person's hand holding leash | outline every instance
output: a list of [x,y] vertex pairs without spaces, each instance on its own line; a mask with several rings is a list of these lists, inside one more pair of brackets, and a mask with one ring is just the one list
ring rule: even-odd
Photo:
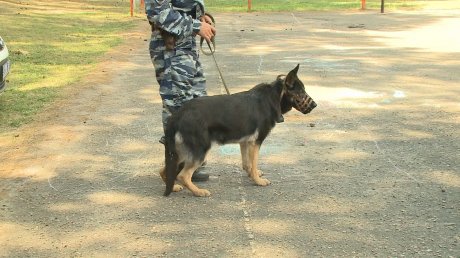
[[200,18],[201,22],[201,27],[199,33],[198,31],[198,35],[205,39],[208,43],[211,43],[211,39],[215,36],[216,32],[216,28],[210,24],[211,20],[207,15],[204,16]]

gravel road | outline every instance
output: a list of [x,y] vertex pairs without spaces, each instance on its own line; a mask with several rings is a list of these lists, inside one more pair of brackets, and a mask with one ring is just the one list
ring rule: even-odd
[[[47,109],[36,121],[13,132],[0,135],[0,256],[5,257],[252,257],[397,257],[460,257],[460,187],[460,104],[460,38],[453,28],[460,28],[459,10],[390,13],[383,15],[373,12],[331,13],[216,14],[218,30],[216,57],[232,93],[245,90],[258,83],[271,81],[300,63],[299,76],[319,106],[307,116],[294,111],[285,116],[285,122],[276,127],[261,148],[260,168],[273,184],[267,187],[255,187],[240,168],[239,150],[236,145],[216,146],[211,151],[206,169],[211,175],[210,181],[198,184],[212,192],[210,198],[195,198],[187,190],[163,198],[164,185],[157,174],[163,163],[163,147],[157,142],[161,134],[161,103],[147,49],[148,29],[146,21],[138,19],[138,28],[125,35],[125,43],[108,54],[89,76],[66,92],[68,96]],[[212,58],[202,56],[210,94],[225,94]]]

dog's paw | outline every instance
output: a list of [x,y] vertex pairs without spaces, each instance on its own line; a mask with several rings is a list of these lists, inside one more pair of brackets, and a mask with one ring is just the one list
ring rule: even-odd
[[[260,177],[264,175],[264,172],[260,170],[257,170],[257,172],[259,176]],[[268,181],[268,180],[267,179],[267,181]]]
[[194,193],[193,191],[194,196],[201,197],[209,197],[211,194],[208,190],[204,189],[200,189],[196,190]]
[[263,178],[259,178],[259,179],[255,181],[256,184],[260,186],[267,186],[271,184],[271,182],[267,179]]
[[182,190],[183,190],[183,186],[182,186],[178,184],[174,184],[173,188],[173,192],[178,192]]

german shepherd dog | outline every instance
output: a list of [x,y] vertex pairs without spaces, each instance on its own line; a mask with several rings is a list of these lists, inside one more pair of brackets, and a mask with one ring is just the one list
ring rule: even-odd
[[191,191],[193,195],[202,197],[211,195],[208,190],[198,188],[191,180],[194,171],[200,167],[204,161],[212,143],[224,144],[231,143],[239,143],[242,157],[242,166],[252,180],[259,186],[266,186],[270,184],[269,180],[261,177],[262,173],[257,169],[259,150],[262,143],[276,123],[284,122],[283,114],[294,108],[304,114],[311,112],[317,105],[305,91],[304,85],[297,76],[299,64],[287,76],[279,75],[273,83],[262,83],[247,91],[229,95],[221,95],[201,97],[188,101],[176,112],[172,114],[168,121],[165,134],[165,167],[159,172],[166,185],[165,196],[182,189],[181,185],[175,184],[176,180]]

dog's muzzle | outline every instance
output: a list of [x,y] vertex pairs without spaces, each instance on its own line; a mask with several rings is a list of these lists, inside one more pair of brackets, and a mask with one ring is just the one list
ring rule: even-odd
[[303,96],[294,96],[293,100],[294,104],[294,108],[295,108],[299,111],[304,114],[307,114],[311,112],[317,105],[313,99],[307,95]]

